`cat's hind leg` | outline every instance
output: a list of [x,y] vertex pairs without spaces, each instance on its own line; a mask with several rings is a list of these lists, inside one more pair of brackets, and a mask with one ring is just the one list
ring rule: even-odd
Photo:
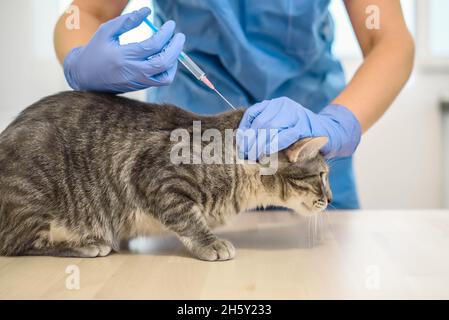
[[33,243],[32,247],[24,253],[27,255],[41,255],[67,257],[77,257],[86,258],[103,257],[109,255],[113,249],[103,241],[90,236],[80,236],[80,234],[89,234],[88,230],[75,232],[53,222],[50,225],[48,229],[40,233],[38,238]]
[[112,250],[110,246],[102,244],[90,244],[86,243],[84,244],[80,243],[63,241],[59,242],[54,242],[50,243],[46,241],[40,241],[39,244],[28,250],[21,255],[32,256],[44,256],[67,257],[87,258],[104,257],[110,254]]
[[71,227],[61,222],[57,222],[55,218],[58,214],[48,209],[49,200],[39,192],[28,189],[22,190],[23,185],[4,185],[0,185],[0,256],[40,255],[70,257],[88,257],[107,256],[111,251],[111,245],[99,237],[100,231],[92,232],[90,227],[83,227],[77,224]]
[[6,215],[0,216],[0,255],[9,256],[38,255],[69,257],[88,257],[107,256],[111,251],[111,247],[103,241],[86,237],[80,237],[76,234],[62,228],[52,228],[52,223],[48,223],[52,216],[40,215],[34,213],[24,214],[28,212],[22,211],[20,215],[14,215],[15,219],[7,219]]

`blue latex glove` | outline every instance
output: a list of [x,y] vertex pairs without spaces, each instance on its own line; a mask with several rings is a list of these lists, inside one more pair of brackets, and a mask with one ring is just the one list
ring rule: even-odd
[[[328,143],[320,150],[326,158],[344,157],[352,155],[356,149],[361,139],[361,126],[352,112],[344,106],[338,105],[330,105],[326,107],[317,115],[289,98],[284,97],[275,99],[264,101],[248,108],[241,121],[239,129],[244,131],[249,129],[256,130],[256,135],[243,141],[243,135],[237,135],[237,141],[240,157],[254,159],[255,155],[258,159],[263,154],[270,154],[286,148],[302,138],[322,136],[328,137]],[[276,138],[267,134],[265,139],[257,139],[258,129],[277,129],[277,147],[274,142]]]
[[64,74],[70,86],[75,90],[120,93],[145,89],[152,86],[162,86],[171,84],[175,76],[177,65],[177,60],[185,42],[185,36],[179,33],[174,35],[175,23],[171,21],[166,22],[154,36],[142,42],[123,45],[119,45],[119,36],[128,31],[140,25],[151,12],[150,8],[143,8],[129,14],[123,15],[102,24],[88,44],[71,50],[66,57],[64,63]]

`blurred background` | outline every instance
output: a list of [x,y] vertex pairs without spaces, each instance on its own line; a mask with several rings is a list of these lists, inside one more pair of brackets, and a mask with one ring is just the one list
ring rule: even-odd
[[[408,25],[416,40],[417,57],[412,77],[394,104],[382,119],[364,137],[356,155],[356,173],[363,209],[398,209],[449,208],[449,18],[449,0],[402,0],[402,4]],[[22,109],[44,96],[68,89],[62,70],[53,51],[53,28],[58,17],[70,4],[71,0],[16,0],[2,2],[0,13],[2,48],[0,55],[0,130],[4,129]],[[333,0],[331,8],[336,24],[336,35],[335,52],[342,60],[348,79],[353,75],[362,58],[345,10],[341,0]],[[126,42],[138,41],[148,37],[148,30],[143,27],[126,35],[121,41]],[[144,6],[151,6],[151,0],[135,0],[130,2],[127,11]],[[144,99],[144,92],[131,93],[133,98]]]

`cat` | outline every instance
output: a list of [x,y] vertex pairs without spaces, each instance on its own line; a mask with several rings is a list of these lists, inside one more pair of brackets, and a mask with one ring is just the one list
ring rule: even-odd
[[211,230],[223,224],[232,216],[249,209],[271,205],[287,207],[304,214],[312,214],[324,210],[332,198],[328,178],[329,168],[319,151],[328,139],[323,137],[303,139],[278,154],[278,169],[274,175],[260,175],[261,163],[225,164],[175,164],[170,159],[170,153],[175,143],[170,137],[173,130],[184,128],[191,133],[193,121],[201,121],[201,131],[213,128],[222,132],[226,129],[237,129],[244,112],[243,108],[213,116],[200,116],[172,105],[157,105],[133,100],[110,94],[70,91],[44,98],[23,111],[0,135],[0,256],[42,255],[72,257],[89,257],[106,256],[112,251],[120,251],[120,244],[136,237],[168,232],[174,233],[194,257],[209,261],[233,259],[236,250],[229,241],[218,238]]

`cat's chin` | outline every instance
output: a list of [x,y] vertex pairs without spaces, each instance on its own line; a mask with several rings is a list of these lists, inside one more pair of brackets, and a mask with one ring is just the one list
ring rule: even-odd
[[311,216],[319,213],[325,210],[325,207],[322,207],[310,206],[302,202],[294,208],[292,208],[296,214],[303,216]]

